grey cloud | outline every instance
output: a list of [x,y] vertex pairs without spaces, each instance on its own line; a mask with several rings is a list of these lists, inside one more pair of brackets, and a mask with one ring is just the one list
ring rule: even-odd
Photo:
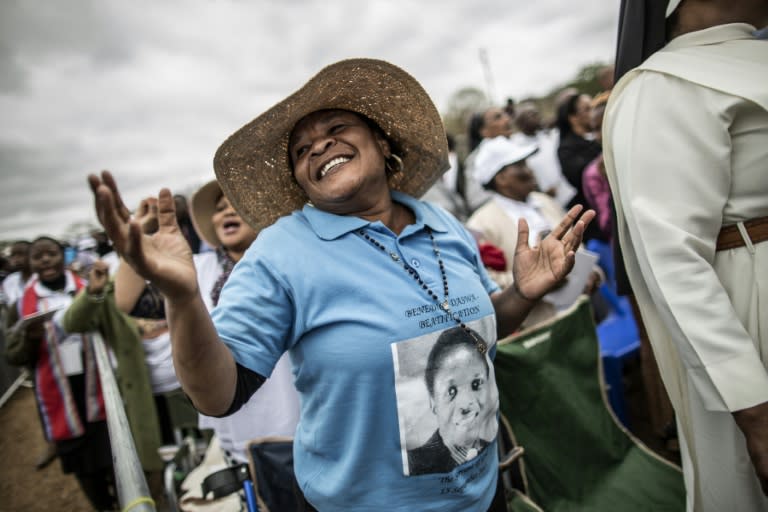
[[43,3],[12,0],[3,2],[0,8],[0,74],[13,77],[12,81],[6,78],[1,84],[3,92],[19,91],[24,88],[30,68],[47,65],[54,61],[71,57],[89,59],[94,67],[110,65],[130,59],[132,54],[130,32],[124,25],[122,16],[111,16],[107,3],[78,0],[66,2],[51,2]]
[[[59,230],[62,213],[85,197],[86,186],[85,175],[78,184],[63,175],[69,173],[66,168],[62,169],[61,162],[54,161],[38,148],[14,145],[0,144],[0,167],[3,171],[3,199],[0,208],[0,233],[4,238],[8,232],[29,231],[28,237],[45,232],[50,233]],[[77,148],[62,149],[64,154],[77,154]],[[39,222],[47,215],[51,215],[48,222]],[[48,225],[55,226],[55,229],[46,229]]]
[[5,116],[0,128],[0,171],[3,181],[0,204],[0,238],[24,228],[37,233],[35,225],[64,228],[74,220],[92,219],[91,202],[84,175],[107,167],[115,172],[129,206],[165,185],[181,190],[212,175],[211,164],[214,151],[224,138],[302,84],[321,67],[341,58],[364,56],[384,58],[404,67],[422,83],[441,109],[451,94],[463,86],[484,86],[477,48],[487,47],[493,68],[497,98],[547,91],[584,63],[613,54],[616,7],[611,11],[604,0],[585,0],[579,3],[545,0],[523,4],[499,0],[424,0],[420,1],[370,0],[363,5],[359,0],[259,2],[224,0],[209,2],[167,1],[69,0],[65,2],[30,2],[7,0],[0,2],[0,108]]

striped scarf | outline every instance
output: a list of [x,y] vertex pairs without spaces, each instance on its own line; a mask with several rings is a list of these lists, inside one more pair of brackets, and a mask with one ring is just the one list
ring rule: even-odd
[[224,247],[221,246],[216,249],[216,254],[218,262],[222,269],[222,272],[212,288],[211,295],[212,304],[216,306],[220,297],[221,290],[228,279],[231,272],[235,265],[235,261],[230,256]]
[[[53,321],[46,321],[45,326],[45,335],[38,348],[38,355],[35,371],[35,391],[47,439],[57,441],[75,438],[84,434],[85,428],[77,409],[67,376],[64,371],[57,346],[66,335],[61,328],[55,325]],[[89,335],[82,335],[86,396],[85,395],[87,421],[92,422],[105,419],[105,412],[92,341]],[[21,314],[25,316],[47,309],[45,298],[38,295],[35,288],[38,281],[34,280],[27,288],[21,302]],[[82,279],[70,273],[75,282],[76,290],[81,290],[85,284]]]

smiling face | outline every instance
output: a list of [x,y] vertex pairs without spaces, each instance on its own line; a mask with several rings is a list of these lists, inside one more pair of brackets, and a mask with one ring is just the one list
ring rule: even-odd
[[469,345],[453,346],[441,359],[439,367],[435,374],[431,402],[433,411],[437,417],[440,433],[446,445],[456,447],[471,447],[478,439],[485,422],[485,412],[490,398],[488,376],[488,369],[479,352]]
[[60,246],[51,240],[44,239],[40,239],[31,244],[29,256],[31,271],[37,273],[41,281],[46,282],[54,281],[60,278],[64,273],[64,255]]
[[217,201],[215,210],[212,216],[212,223],[217,237],[225,249],[233,253],[242,253],[247,249],[256,237],[255,231],[246,223],[241,218],[230,204],[226,196],[222,194]]
[[295,179],[315,206],[321,210],[343,215],[360,213],[370,208],[384,198],[389,199],[389,190],[385,168],[385,158],[391,154],[389,145],[384,136],[374,129],[359,115],[345,110],[323,110],[308,115],[297,123],[289,139],[289,151]]

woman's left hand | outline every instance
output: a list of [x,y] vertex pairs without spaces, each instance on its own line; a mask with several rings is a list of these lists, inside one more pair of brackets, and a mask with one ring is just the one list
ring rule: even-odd
[[582,215],[583,206],[575,205],[554,229],[535,248],[528,245],[529,229],[526,221],[521,218],[518,224],[518,237],[513,266],[514,281],[518,292],[526,299],[533,301],[537,300],[556,287],[560,281],[566,277],[573,267],[575,260],[575,252],[581,243],[584,230],[595,216],[594,210],[587,210]]

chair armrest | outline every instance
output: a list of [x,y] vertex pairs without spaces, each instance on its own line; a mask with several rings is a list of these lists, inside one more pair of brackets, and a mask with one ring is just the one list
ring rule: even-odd
[[525,451],[522,446],[516,446],[507,452],[499,461],[499,471],[502,472],[507,470],[511,467],[513,463],[523,455]]

